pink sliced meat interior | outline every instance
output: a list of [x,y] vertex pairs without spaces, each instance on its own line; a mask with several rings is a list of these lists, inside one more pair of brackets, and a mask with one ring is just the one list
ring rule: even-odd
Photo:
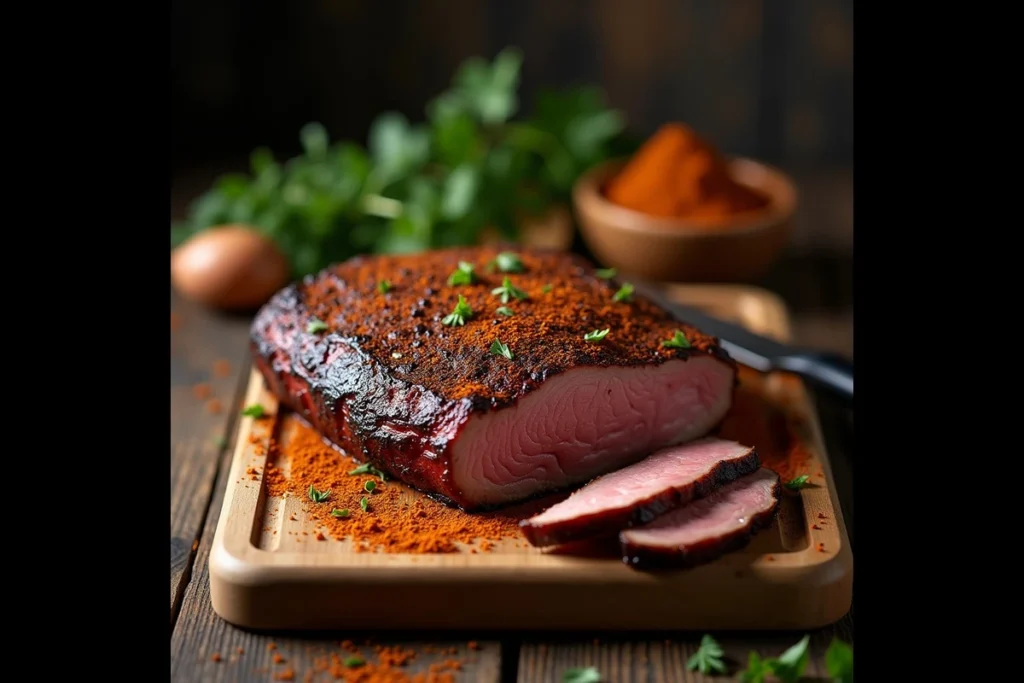
[[735,442],[709,437],[679,445],[665,448],[639,462],[596,478],[563,501],[552,506],[540,514],[519,523],[524,536],[535,546],[549,546],[616,533],[633,525],[644,524],[669,511],[709,494],[721,486],[757,470],[760,464],[755,449]]
[[721,488],[702,499],[661,516],[645,526],[625,530],[620,535],[620,545],[624,562],[638,568],[688,567],[709,562],[747,545],[756,532],[770,525],[778,508],[780,488],[778,474],[768,469],[763,468]]

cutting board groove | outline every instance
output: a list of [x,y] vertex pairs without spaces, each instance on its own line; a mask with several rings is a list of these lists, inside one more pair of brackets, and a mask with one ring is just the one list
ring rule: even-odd
[[[280,429],[280,414],[271,428],[246,416],[238,432],[226,494],[210,557],[211,598],[215,612],[238,626],[269,629],[331,629],[358,626],[365,629],[656,629],[809,629],[838,621],[850,608],[852,597],[852,554],[815,411],[801,382],[782,375],[766,378],[765,387],[803,426],[799,436],[811,455],[808,471],[820,472],[810,487],[783,499],[775,525],[757,535],[748,547],[708,565],[687,571],[645,573],[632,570],[618,560],[574,557],[543,552],[513,538],[496,544],[491,552],[423,555],[356,552],[349,541],[301,542],[317,533],[316,522],[308,518],[299,498],[269,496],[262,480],[269,437]],[[773,293],[744,286],[672,286],[668,295],[786,342],[791,330],[784,305]],[[253,369],[244,405],[260,403],[277,414],[277,402]],[[833,523],[814,525],[821,515]]]

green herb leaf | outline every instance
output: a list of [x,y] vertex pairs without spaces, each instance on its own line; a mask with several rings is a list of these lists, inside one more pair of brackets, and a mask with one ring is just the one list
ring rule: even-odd
[[805,487],[809,479],[809,475],[805,474],[797,477],[785,483],[784,486],[788,489],[796,491]]
[[705,675],[710,675],[712,671],[722,673],[726,673],[726,667],[722,659],[724,653],[718,642],[713,639],[710,635],[705,634],[702,639],[700,645],[695,653],[687,660],[687,670],[698,670]]
[[257,419],[262,418],[265,414],[265,408],[260,404],[253,404],[246,407],[241,414],[244,416],[252,417]]
[[321,503],[326,501],[329,497],[331,493],[331,490],[321,491],[318,490],[311,484],[308,490],[308,495],[311,500],[316,503]]
[[387,280],[380,280],[377,285],[377,289],[379,293],[384,294],[388,293],[392,288],[392,284]]
[[346,518],[350,516],[350,511],[347,509],[336,509],[336,508],[331,511],[332,516],[340,518]]
[[457,269],[449,277],[447,282],[449,286],[470,285],[476,281],[474,266],[468,262],[460,261]]
[[749,656],[747,669],[739,673],[741,683],[765,683],[766,678],[772,673],[772,667],[773,659],[768,659],[762,660],[759,654],[754,651],[750,651]]
[[496,309],[496,313],[501,315],[508,316],[513,316],[514,312],[510,308],[506,306],[501,306]]
[[834,683],[853,683],[853,651],[850,645],[834,637],[825,653],[825,663],[828,674]]
[[551,292],[553,288],[553,285],[549,283],[550,284],[545,284],[542,288],[542,292],[546,294]]
[[368,509],[369,503],[368,498],[364,496],[365,497],[362,497],[360,501],[360,506],[361,508],[365,513]]
[[502,356],[510,360],[514,360],[514,355],[510,350],[508,346],[504,344],[499,340],[496,339],[489,348],[491,355]]
[[588,342],[600,342],[607,336],[611,329],[609,328],[602,330],[594,330],[588,333],[584,336],[584,340]]
[[612,297],[614,302],[627,302],[631,301],[634,291],[634,286],[630,283],[626,282],[621,285],[619,290]]
[[617,269],[613,267],[612,268],[608,268],[596,269],[595,274],[598,278],[605,279],[611,279],[615,277],[617,273]]
[[373,492],[377,485],[373,480],[367,480],[364,485],[364,490],[368,492]]
[[692,347],[684,334],[679,330],[675,330],[674,334],[672,338],[661,343],[662,347],[685,349]]
[[498,254],[495,258],[494,262],[500,271],[506,273],[522,273],[524,270],[524,266],[519,255],[514,252],[505,251]]
[[473,311],[464,297],[460,294],[458,298],[458,302],[452,312],[442,319],[442,324],[448,326],[463,326],[466,320],[473,316]]
[[562,679],[563,683],[601,683],[602,679],[600,672],[595,667],[587,667],[585,668],[571,668],[564,671]]
[[477,168],[468,164],[462,164],[453,170],[446,180],[441,201],[441,217],[450,220],[462,219],[469,211],[476,195],[479,182],[479,172]]
[[809,660],[809,645],[810,635],[803,638],[796,644],[788,649],[771,664],[773,674],[784,683],[797,683],[805,670]]
[[492,290],[492,295],[500,296],[502,303],[507,304],[513,297],[519,300],[523,300],[527,298],[527,294],[522,290],[513,285],[509,277],[505,276],[503,280],[502,286]]
[[322,321],[318,319],[314,318],[307,325],[306,330],[308,334],[316,334],[320,332],[327,331],[329,328],[327,324]]
[[382,482],[386,481],[386,476],[384,472],[368,463],[363,463],[354,469],[349,471],[348,475],[352,476],[353,475],[370,474],[379,478]]
[[353,668],[361,666],[365,664],[365,660],[358,656],[352,656],[343,660],[344,665],[349,668]]

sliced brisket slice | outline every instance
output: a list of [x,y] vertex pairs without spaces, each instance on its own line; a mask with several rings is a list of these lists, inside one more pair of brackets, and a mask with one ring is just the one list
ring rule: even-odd
[[646,526],[625,530],[619,535],[623,561],[631,566],[643,569],[654,568],[690,567],[710,562],[727,553],[745,547],[757,531],[770,525],[777,510],[780,490],[778,474],[768,469],[763,468],[721,488],[704,498],[659,517]]
[[[639,460],[660,448],[704,437],[723,420],[731,404],[737,369],[717,340],[684,323],[643,296],[615,301],[620,283],[598,277],[593,264],[571,254],[520,249],[521,272],[505,273],[493,267],[499,248],[472,247],[411,254],[356,257],[286,287],[262,308],[251,325],[251,346],[255,364],[277,397],[350,455],[369,462],[411,486],[470,510],[501,505],[578,485]],[[462,296],[473,312],[460,326],[444,324]],[[449,285],[449,276],[465,265],[472,264],[476,276],[470,284]],[[613,330],[600,344],[584,340],[588,330]],[[678,330],[686,336],[688,348],[663,346]],[[505,303],[499,294],[507,278],[518,293]],[[509,347],[511,358],[490,352],[496,339]],[[506,304],[513,316],[495,312]],[[383,281],[391,283],[387,292],[378,290]]]
[[735,442],[709,437],[681,445],[665,448],[639,462],[596,478],[564,500],[554,505],[538,515],[520,522],[521,530],[529,542],[536,546],[551,546],[616,533],[631,526],[644,524],[673,509],[707,495],[719,487],[758,469],[759,459],[754,449]]

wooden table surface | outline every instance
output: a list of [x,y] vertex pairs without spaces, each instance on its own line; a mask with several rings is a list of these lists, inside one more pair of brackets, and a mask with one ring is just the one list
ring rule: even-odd
[[[626,683],[716,680],[686,670],[686,662],[698,645],[703,633],[626,633],[615,636],[586,633],[370,633],[359,630],[356,619],[350,632],[277,635],[249,632],[224,623],[213,613],[209,598],[208,555],[223,499],[230,455],[226,446],[236,425],[250,364],[246,343],[249,318],[214,315],[171,294],[171,569],[170,573],[171,677],[176,683],[290,680],[336,680],[328,671],[308,676],[331,652],[346,657],[338,642],[343,640],[380,645],[399,645],[418,654],[404,669],[410,676],[451,658],[462,661],[462,669],[454,674],[455,682],[561,683],[566,668],[596,666],[606,683]],[[832,173],[805,180],[794,246],[761,285],[781,295],[790,307],[796,341],[852,355],[852,192],[848,173]],[[851,543],[854,538],[852,494],[852,413],[821,396],[817,404]],[[803,632],[741,633],[712,633],[724,647],[733,671],[745,668],[750,650],[764,657],[776,656],[803,637]],[[834,635],[853,644],[853,611],[832,627],[811,632],[811,661],[805,674],[810,680],[827,680],[823,653]]]

